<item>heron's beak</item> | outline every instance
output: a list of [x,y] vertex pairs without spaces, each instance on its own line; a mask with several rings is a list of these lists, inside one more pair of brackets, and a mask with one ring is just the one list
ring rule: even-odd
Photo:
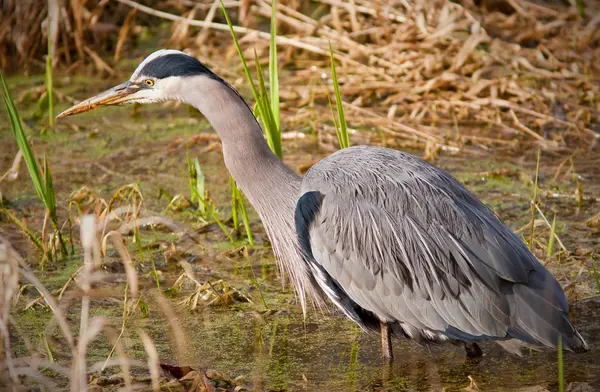
[[92,97],[77,104],[57,115],[56,117],[60,118],[77,114],[90,111],[100,107],[124,104],[134,99],[136,93],[140,90],[140,86],[128,81],[127,81],[93,97]]

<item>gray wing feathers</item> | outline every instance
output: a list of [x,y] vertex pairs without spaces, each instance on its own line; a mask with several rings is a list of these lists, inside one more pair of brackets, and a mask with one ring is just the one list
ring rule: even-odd
[[572,346],[582,345],[568,319],[568,306],[561,288],[552,276],[527,249],[518,237],[508,229],[477,199],[445,172],[411,155],[392,150],[372,147],[355,147],[339,151],[315,165],[304,178],[301,192],[319,192],[322,196],[320,208],[301,241],[307,243],[313,258],[339,285],[354,302],[383,320],[398,321],[409,335],[418,331],[437,331],[452,339],[466,340],[518,338],[532,344],[555,345],[559,334],[572,338]]

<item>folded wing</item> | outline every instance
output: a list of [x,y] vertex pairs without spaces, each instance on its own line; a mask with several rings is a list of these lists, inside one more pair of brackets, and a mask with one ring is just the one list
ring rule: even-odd
[[566,347],[577,348],[585,344],[568,320],[568,306],[563,292],[556,280],[533,256],[518,237],[499,221],[488,208],[445,172],[411,155],[392,150],[372,147],[356,147],[338,152],[315,165],[305,177],[296,212],[296,226],[300,242],[317,281],[329,297],[355,321],[362,325],[373,324],[369,317],[397,323],[408,336],[414,339],[475,341],[480,340],[517,338],[530,344],[555,347],[560,335]]

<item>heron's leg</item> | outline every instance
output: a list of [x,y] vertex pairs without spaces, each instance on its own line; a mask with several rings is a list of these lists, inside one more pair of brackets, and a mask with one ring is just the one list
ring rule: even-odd
[[384,321],[380,321],[381,331],[382,355],[382,357],[386,362],[391,363],[393,360],[393,354],[391,338],[391,332],[389,324]]
[[464,345],[466,352],[467,357],[470,358],[476,358],[480,357],[484,354],[483,353],[481,349],[478,345],[478,344],[473,342],[471,343],[465,342]]

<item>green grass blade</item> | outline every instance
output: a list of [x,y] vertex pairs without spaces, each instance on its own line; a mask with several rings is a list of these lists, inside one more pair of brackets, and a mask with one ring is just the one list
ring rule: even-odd
[[193,166],[189,152],[189,147],[186,142],[186,156],[188,171],[188,185],[190,194],[190,198],[192,202],[194,201],[195,193],[195,186],[194,182],[196,177],[195,172],[195,167]]
[[338,119],[339,128],[336,126],[337,133],[340,146],[340,148],[346,148],[350,146],[348,131],[344,113],[343,102],[341,95],[335,66],[335,62],[331,43],[330,41],[329,45],[331,68],[332,78],[336,100],[336,104]]
[[152,275],[153,277],[158,290],[161,290],[160,283],[160,278],[157,270],[155,265],[154,258],[152,257],[150,257],[151,264],[152,270]]
[[189,154],[189,149],[187,149],[188,180],[188,184],[190,195],[190,201],[195,204],[203,218],[206,216],[206,207],[204,202],[205,194],[204,176],[202,172],[197,158],[195,158],[193,162]]
[[350,356],[350,361],[349,366],[347,371],[348,379],[348,390],[356,390],[357,382],[359,375],[359,362],[358,358],[359,350],[359,340],[358,336],[353,339],[351,347]]
[[210,208],[209,210],[209,214],[210,216],[219,227],[222,231],[227,237],[229,241],[229,242],[233,244],[234,240],[231,234],[227,228],[218,217],[214,209]]
[[534,249],[533,248],[535,229],[535,214],[537,202],[537,196],[538,186],[539,172],[540,164],[541,150],[538,150],[537,155],[537,159],[535,177],[531,209],[531,230],[529,244],[530,249]]
[[564,374],[563,357],[562,336],[559,336],[558,343],[558,372],[559,392],[564,392]]
[[591,261],[593,276],[594,280],[596,284],[597,290],[598,295],[600,295],[600,275],[596,266],[595,261],[593,256],[591,260]]
[[[193,203],[197,201],[196,184],[196,175],[195,168],[191,161],[188,161],[188,182],[190,194],[190,199]],[[202,204],[200,203],[198,202],[198,204]]]
[[330,97],[328,95],[328,101],[332,116],[332,117],[336,131],[336,135],[338,136],[338,140],[340,144],[340,148],[341,147],[342,141],[340,138],[341,133],[340,126],[339,126],[337,118],[336,113],[334,110],[333,104]]
[[[205,179],[203,175],[197,158],[196,157],[193,163],[187,150],[188,176],[188,183],[190,191],[190,198],[193,202],[197,202],[198,210],[204,217],[208,216],[215,222],[227,237],[230,243],[233,243],[233,237],[227,228],[219,218],[212,204],[207,200],[205,190]],[[200,194],[201,191],[204,194]]]
[[273,112],[272,112],[268,94],[265,83],[262,70],[257,53],[255,52],[255,57],[256,69],[259,81],[258,85],[260,94],[258,102],[261,116],[260,116],[263,122],[268,143],[272,151],[281,159],[283,155],[281,144],[281,138],[278,126],[277,127]]
[[[242,63],[242,66],[247,79],[250,84],[252,92],[258,108],[258,111],[265,127],[265,131],[269,145],[273,151],[278,157],[282,158],[282,152],[278,126],[277,128],[268,98],[269,94],[265,88],[259,91],[252,77],[248,66],[238,41],[232,24],[228,14],[225,8],[222,0],[220,0],[222,10],[231,34],[239,57]],[[258,78],[262,78],[262,74],[260,74]]]
[[[194,161],[195,175],[196,173],[195,180],[195,187],[196,197],[200,199],[205,199],[205,176],[204,176],[197,158],[195,158]],[[198,208],[202,215],[204,215],[206,211],[203,203],[198,203]]]
[[239,222],[238,213],[242,214],[241,215],[243,224],[245,229],[248,242],[250,246],[254,246],[254,242],[250,227],[249,221],[242,193],[237,186],[233,178],[230,175],[230,185],[232,197],[232,216],[234,227],[237,233],[239,233]]
[[54,111],[53,75],[53,59],[56,55],[57,41],[59,33],[60,17],[60,0],[48,0],[47,16],[46,21],[47,45],[46,74],[46,89],[48,100],[48,123],[51,128],[55,122]]
[[258,101],[259,95],[251,75],[249,69],[242,51],[236,36],[233,26],[223,2],[223,0],[220,0],[221,8],[231,33],[234,43],[242,64],[245,75],[251,86],[252,91],[254,98]]
[[[67,254],[66,246],[60,232],[60,227],[58,223],[55,194],[51,175],[48,164],[46,159],[44,159],[44,172],[43,176],[35,156],[23,129],[20,117],[17,109],[13,101],[5,79],[1,71],[0,74],[0,87],[2,91],[3,100],[8,114],[14,136],[27,167],[36,192],[50,214],[50,218],[58,237],[63,255]],[[40,248],[36,242],[37,237],[30,231],[22,226],[22,228],[38,248],[44,253],[43,244]]]
[[268,137],[272,136],[271,132],[274,127],[273,116],[271,109],[269,96],[267,91],[262,68],[257,52],[254,49],[255,60],[255,64],[258,80],[258,86],[259,96],[257,101],[259,109],[261,112],[261,119],[262,119],[266,129],[265,129]]
[[253,236],[251,232],[249,221],[246,210],[245,205],[241,191],[236,187],[237,191],[238,205],[242,218],[243,223],[246,233],[249,245],[254,246]]
[[55,362],[52,351],[48,342],[47,337],[45,332],[43,332],[42,335],[43,340],[44,344],[44,348],[46,353],[47,358],[50,363],[54,363]]
[[270,88],[270,101],[273,115],[277,129],[280,129],[280,113],[279,90],[278,70],[277,51],[277,46],[276,41],[277,33],[276,12],[277,0],[272,0],[271,8],[272,8],[270,32],[269,72]]
[[251,264],[249,262],[248,267],[248,268],[252,275],[253,276],[249,278],[251,282],[257,289],[259,293],[260,298],[265,310],[268,310],[269,308],[267,305],[266,301],[261,288],[258,282],[258,279]]
[[58,222],[57,210],[56,205],[56,198],[51,172],[46,157],[44,156],[43,164],[44,166],[44,170],[43,174],[44,178],[44,192],[46,196],[46,200],[45,204],[49,212],[50,219],[55,229],[56,234],[59,241],[60,249],[61,253],[65,256],[68,255],[67,247],[61,233],[61,228]]
[[16,225],[26,234],[37,249],[38,249],[43,255],[45,251],[41,239],[27,227],[24,222],[20,220],[9,210],[3,207],[0,207],[0,212],[4,214]]
[[547,252],[547,256],[552,256],[554,253],[555,240],[556,232],[556,214],[555,214],[552,222],[550,236],[548,241]]
[[43,159],[44,170],[43,174],[44,180],[44,193],[46,196],[46,206],[50,213],[50,218],[56,229],[58,230],[58,222],[56,206],[56,201],[51,172],[45,155]]
[[[50,219],[55,229],[63,255],[68,254],[65,243],[60,232],[60,226],[58,222],[55,193],[51,174],[47,160],[44,158],[44,168],[43,175],[35,156],[23,129],[20,117],[17,109],[12,99],[5,79],[0,71],[0,86],[2,91],[3,99],[9,118],[14,137],[21,152],[27,167],[35,189],[38,196],[45,206],[49,213]],[[22,227],[38,248],[40,248],[36,242],[36,237],[28,230]],[[42,244],[41,252],[44,252]]]
[[36,191],[40,199],[46,204],[46,197],[44,193],[44,187],[41,172],[30,145],[23,129],[20,117],[12,99],[5,79],[1,71],[0,74],[0,83],[4,102],[15,138],[18,146],[21,151]]
[[53,74],[52,63],[53,65],[52,52],[51,48],[52,42],[50,35],[48,38],[48,50],[46,62],[46,72],[45,76],[47,97],[48,99],[48,119],[49,125],[51,128],[54,124],[55,119],[54,116],[53,87]]
[[239,234],[239,223],[238,208],[237,186],[232,176],[230,174],[229,178],[230,182],[231,198],[231,212],[233,224],[236,235]]
[[277,338],[278,320],[276,319],[273,324],[273,327],[271,335],[271,340],[268,354],[270,358],[272,358]]
[[234,240],[226,225],[218,218],[217,211],[216,212],[212,205],[208,203],[209,202],[202,198],[199,201],[204,204],[204,206],[207,212],[207,214],[219,227],[222,231],[227,237],[229,241],[229,242],[233,244]]

